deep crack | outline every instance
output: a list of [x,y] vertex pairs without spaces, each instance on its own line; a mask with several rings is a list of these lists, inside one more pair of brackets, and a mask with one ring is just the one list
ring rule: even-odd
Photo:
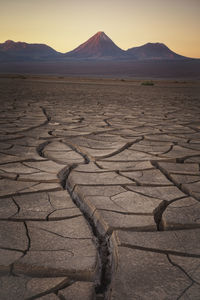
[[[67,189],[75,205],[79,208],[83,215],[93,234],[94,240],[95,245],[98,252],[99,262],[99,272],[98,276],[99,276],[96,280],[96,285],[95,289],[97,297],[101,298],[101,297],[105,298],[106,293],[108,290],[111,280],[111,256],[110,237],[101,234],[98,230],[93,219],[87,212],[85,205],[79,197],[75,195],[68,182],[68,178],[70,174],[79,164],[73,164],[63,169],[58,173],[58,177],[61,181],[61,184],[63,188]],[[74,151],[82,156],[84,160],[85,164],[89,164],[90,161],[88,157],[80,151],[73,145],[69,142],[63,142]],[[38,146],[37,150],[39,154],[44,157],[43,153],[44,147],[50,143],[46,142]],[[132,145],[134,143],[128,143],[128,146]],[[29,237],[27,228],[26,226],[27,232],[27,237]],[[29,241],[29,245],[28,250],[30,247],[30,238]]]

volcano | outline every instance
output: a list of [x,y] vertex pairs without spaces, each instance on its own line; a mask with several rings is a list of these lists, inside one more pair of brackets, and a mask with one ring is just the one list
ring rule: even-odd
[[104,58],[109,58],[109,59],[126,56],[126,51],[123,50],[118,47],[104,32],[101,31],[97,33],[84,43],[70,52],[66,53],[66,57],[79,58],[91,58],[95,59]]
[[174,52],[168,48],[165,44],[161,43],[148,43],[141,46],[131,48],[126,51],[127,54],[134,59],[139,60],[153,59],[158,60],[173,60],[186,59],[186,57],[179,55]]

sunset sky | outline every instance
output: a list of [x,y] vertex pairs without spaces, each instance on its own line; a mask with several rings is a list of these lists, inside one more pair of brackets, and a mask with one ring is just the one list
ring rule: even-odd
[[45,43],[52,47],[57,51],[64,52],[70,51],[85,41],[99,31],[103,31],[120,47],[124,50],[150,42],[160,42],[164,43],[175,52],[187,56],[200,58],[200,0],[97,0],[0,0],[0,41],[2,44],[5,40],[24,41],[30,43]]

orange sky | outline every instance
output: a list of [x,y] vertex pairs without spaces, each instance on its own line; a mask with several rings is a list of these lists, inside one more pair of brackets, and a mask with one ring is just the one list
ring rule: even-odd
[[102,30],[122,49],[126,49],[144,44],[148,42],[160,42],[164,43],[175,52],[187,56],[200,58],[200,0],[103,0],[8,0],[0,0],[0,27],[1,29],[0,42],[10,39],[16,41],[24,41],[30,43],[44,43],[61,52],[66,52],[72,50],[97,32]]

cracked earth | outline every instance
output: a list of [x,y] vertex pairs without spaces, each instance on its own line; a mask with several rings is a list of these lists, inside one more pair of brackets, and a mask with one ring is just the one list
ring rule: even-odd
[[189,84],[162,83],[152,87],[141,86],[139,82],[127,82],[107,80],[75,80],[26,78],[28,79],[0,79],[0,124],[0,300],[30,299],[53,300],[131,299],[174,300],[200,300],[200,97],[200,86]]

